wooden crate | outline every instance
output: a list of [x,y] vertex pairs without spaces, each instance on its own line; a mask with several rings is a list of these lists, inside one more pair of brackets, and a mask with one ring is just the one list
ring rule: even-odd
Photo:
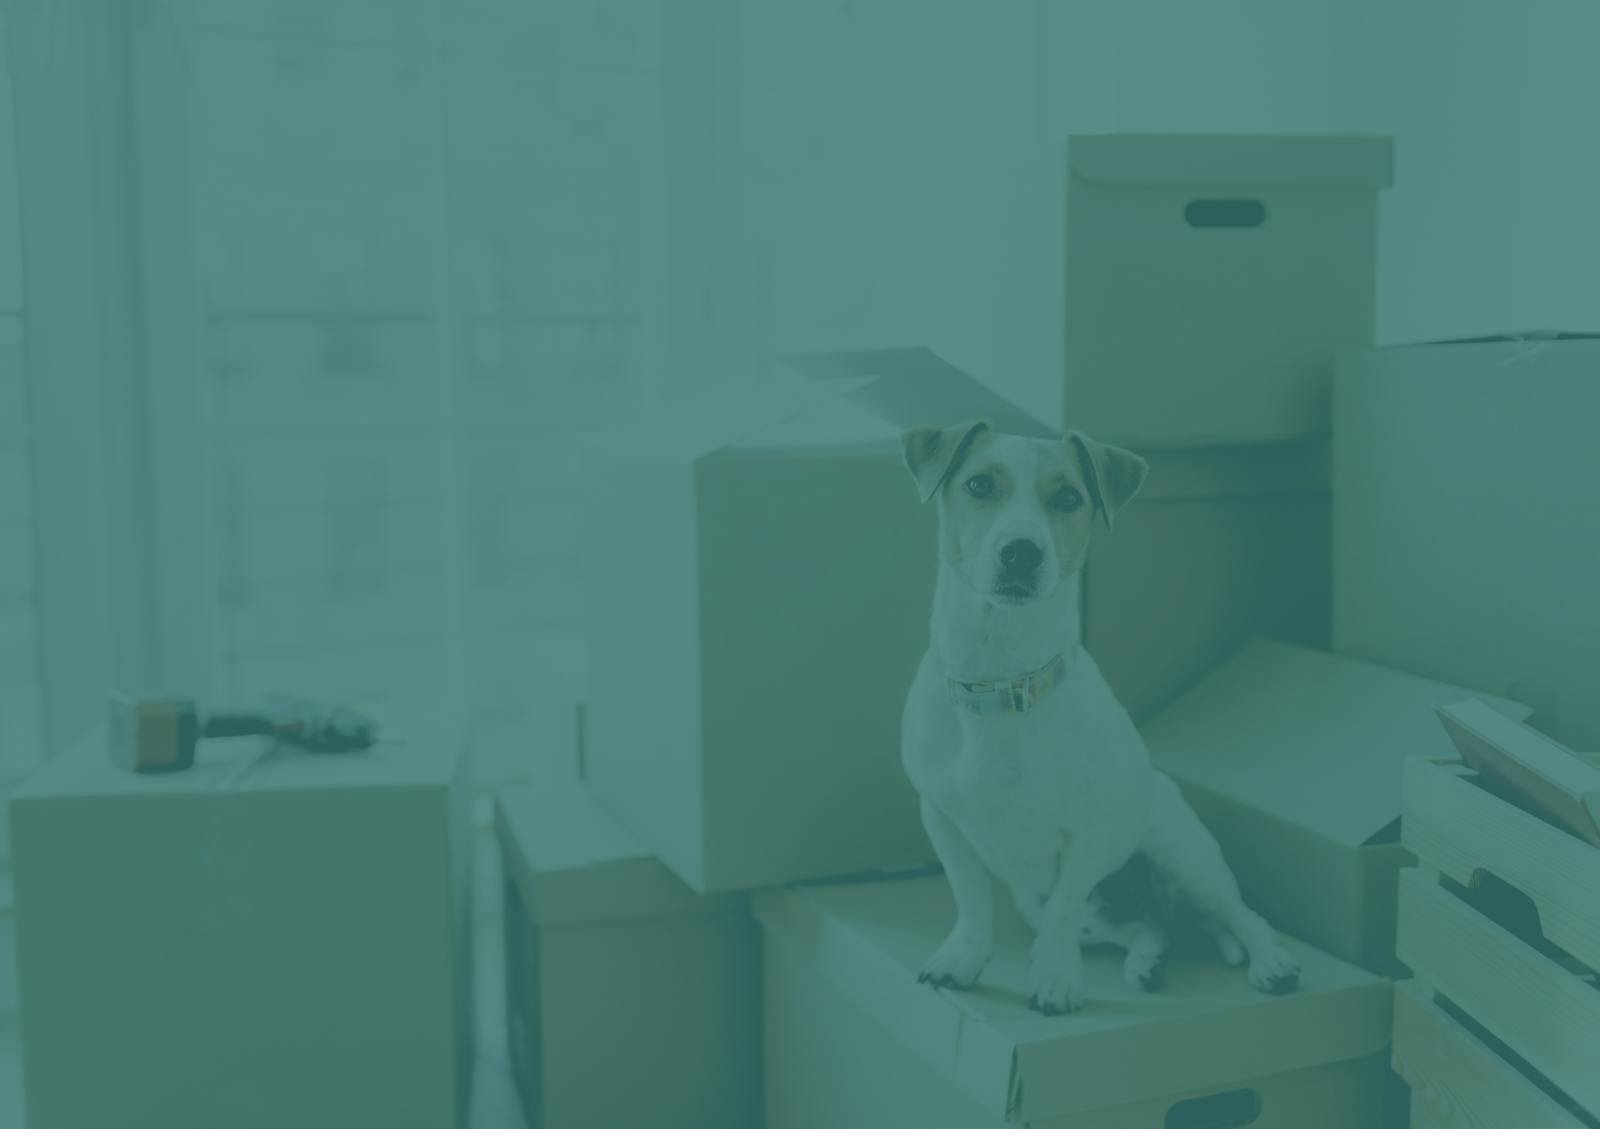
[[1393,1064],[1411,1088],[1411,1129],[1464,1129],[1583,1129],[1583,1122],[1432,999],[1431,994],[1411,981],[1396,985]]
[[1415,760],[1406,765],[1403,840],[1421,865],[1401,875],[1397,955],[1416,975],[1397,1001],[1395,1067],[1413,1087],[1413,1118],[1416,1125],[1575,1126],[1584,1124],[1577,1110],[1600,1116],[1600,990],[1593,978],[1600,965],[1600,851],[1499,796],[1461,765]]

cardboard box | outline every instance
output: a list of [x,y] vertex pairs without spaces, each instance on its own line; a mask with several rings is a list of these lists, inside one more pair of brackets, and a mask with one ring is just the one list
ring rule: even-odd
[[1073,136],[1022,179],[1014,206],[995,319],[997,371],[1016,378],[1042,373],[1064,383],[1061,420],[1102,440],[1134,447],[1275,441],[1325,435],[1329,428],[1329,389],[1335,352],[1371,345],[1374,335],[1378,192],[1393,182],[1393,146],[1387,137],[1110,134]]
[[[1472,691],[1318,651],[1257,639],[1142,728],[1155,763],[1174,778],[1220,844],[1250,904],[1280,929],[1385,976],[1406,974],[1394,950],[1398,871],[1413,861],[1400,842],[1403,764],[1409,756],[1453,756],[1453,747],[1433,708],[1474,696]],[[1520,721],[1530,711],[1516,703],[1479,694],[1490,705]]]
[[647,1126],[663,1129],[753,1128],[760,1125],[760,937],[742,896],[697,896],[596,808],[578,786],[506,789],[497,798],[496,823],[504,864],[508,1039],[513,1071],[530,1126]]
[[698,892],[713,892],[922,863],[931,857],[912,789],[899,762],[899,725],[903,702],[927,643],[935,575],[936,510],[921,503],[902,461],[898,437],[907,427],[985,418],[1004,431],[1050,437],[1050,429],[925,349],[828,356],[801,362],[805,372],[704,397],[599,444],[586,471],[584,558],[590,646],[584,758],[587,776],[600,803]]
[[193,769],[166,776],[141,776],[113,767],[100,733],[43,766],[12,798],[21,1027],[28,1123],[34,1129],[135,1125],[181,1129],[384,1126],[424,1129],[465,1125],[472,1066],[469,815],[462,730],[444,723],[396,727],[371,751],[321,755],[277,750],[254,738],[202,743]]
[[1334,470],[1333,646],[1344,652],[1431,677],[1477,686],[1529,703],[1539,727],[1573,748],[1600,750],[1600,605],[1595,593],[1594,483],[1600,480],[1600,450],[1593,441],[1594,420],[1600,417],[1600,338],[1534,336],[1375,349],[1341,358],[1337,383]]
[[1114,531],[1097,530],[1085,574],[1085,640],[1116,695],[1137,722],[1152,716],[1255,637],[1266,636],[1321,649],[1328,645],[1330,521],[1328,443],[1320,442],[1142,451],[1151,468],[1138,498],[1118,516]]
[[1227,968],[1209,951],[1172,957],[1164,991],[1144,995],[1123,984],[1119,952],[1087,951],[1088,1005],[1073,1016],[1042,1018],[1025,1006],[1028,935],[1012,914],[1003,919],[1000,946],[976,991],[938,991],[916,982],[916,970],[945,935],[955,915],[946,882],[938,877],[768,892],[756,896],[756,912],[765,932],[767,1129],[837,1125],[916,1125],[936,1129],[1023,1124],[1050,1129],[1153,1129],[1160,1126],[1252,1125],[1253,1129],[1345,1129],[1378,1124],[1391,1016],[1391,985],[1301,944],[1289,942],[1304,966],[1301,990],[1274,998],[1249,990],[1243,970]]

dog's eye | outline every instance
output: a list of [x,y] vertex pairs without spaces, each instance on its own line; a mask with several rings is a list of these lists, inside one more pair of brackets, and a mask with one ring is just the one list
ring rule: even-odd
[[1052,496],[1049,502],[1051,508],[1064,512],[1072,512],[1078,510],[1084,503],[1083,495],[1076,489],[1072,487],[1063,487]]
[[981,499],[992,497],[995,490],[995,481],[992,475],[984,473],[972,476],[966,483],[966,488],[971,496]]

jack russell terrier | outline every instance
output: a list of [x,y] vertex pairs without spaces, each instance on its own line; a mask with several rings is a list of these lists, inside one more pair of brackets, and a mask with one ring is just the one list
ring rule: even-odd
[[1080,641],[1079,582],[1096,513],[1110,530],[1115,514],[1135,496],[1148,470],[1144,459],[1074,432],[1057,442],[997,434],[983,421],[943,429],[919,428],[902,436],[903,456],[925,502],[938,499],[938,571],[929,646],[908,696],[902,720],[902,760],[920,796],[923,820],[958,907],[954,929],[920,971],[920,981],[962,989],[974,985],[994,949],[994,878],[1009,886],[1021,914],[1036,932],[1030,960],[1030,1007],[1047,1015],[1072,1012],[1084,1004],[1081,944],[1112,943],[1127,949],[1123,975],[1144,991],[1159,988],[1172,926],[1188,920],[1207,932],[1230,966],[1249,960],[1249,983],[1261,992],[1290,992],[1298,982],[1299,966],[1269,925],[1245,905],[1220,849],[1169,777],[1152,767],[1144,741]]

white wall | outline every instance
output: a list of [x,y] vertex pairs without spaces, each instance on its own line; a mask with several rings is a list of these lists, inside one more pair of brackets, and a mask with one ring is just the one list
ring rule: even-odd
[[754,284],[764,292],[770,338],[778,349],[850,345],[933,342],[953,357],[979,362],[986,342],[986,257],[996,213],[1010,176],[1038,136],[1039,80],[1035,64],[1036,11],[1033,4],[974,5],[912,0],[878,0],[810,5],[761,0],[743,6],[741,86],[745,200]]
[[1600,328],[1600,147],[1591,139],[1600,129],[1600,2],[1575,0],[1133,0],[1101,5],[1056,0],[983,6],[935,0],[857,0],[811,5],[756,0],[741,6],[741,119],[749,272],[765,334],[778,349],[925,340],[979,371],[992,371],[992,291],[1010,181],[1039,147],[1077,131],[1372,132],[1397,136],[1397,183],[1382,203],[1379,339],[1385,342],[1522,327]]
[[1075,132],[1246,132],[1337,131],[1349,129],[1355,92],[1356,14],[1348,0],[1125,0],[1117,4],[1045,3],[1046,27],[1048,131],[1052,138]]
[[1600,329],[1600,54],[1600,4],[1585,0],[1361,0],[1361,127],[1397,136],[1397,185],[1383,204],[1379,340],[1397,342],[1525,328]]
[[990,5],[910,0],[871,0],[807,6],[762,0],[741,8],[742,69],[739,78],[746,169],[743,185],[754,285],[761,291],[776,349],[923,342],[1007,386],[1029,403],[1047,401],[994,369],[993,295],[1014,181],[1045,145],[1056,146],[1070,133],[1108,131],[1308,131],[1349,129],[1354,116],[1355,15],[1349,4],[1310,0],[1145,0],[1095,5],[1047,1]]

